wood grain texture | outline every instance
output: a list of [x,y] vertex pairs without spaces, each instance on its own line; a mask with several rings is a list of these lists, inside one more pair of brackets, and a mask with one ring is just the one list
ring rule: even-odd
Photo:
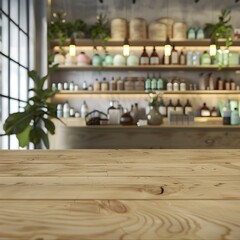
[[240,227],[239,218],[240,214],[239,201],[216,201],[212,200],[202,201],[198,200],[194,201],[169,201],[159,200],[143,201],[137,200],[133,201],[111,200],[90,200],[86,201],[1,201],[0,218],[0,234],[2,239],[32,239],[36,240],[59,239],[92,239],[108,240],[121,239],[127,240],[140,239],[154,239],[159,240],[174,239],[186,239],[190,240],[197,239],[216,240],[227,239],[238,240],[240,235]]
[[75,239],[86,240],[90,239],[109,240],[121,239],[128,240],[141,239],[145,240],[158,239],[166,240],[170,239],[203,240],[240,240],[240,150],[223,149],[219,150],[134,150],[88,150],[58,150],[44,151],[40,150],[28,151],[0,151],[0,240],[12,239],[21,240],[62,240]]
[[0,199],[84,199],[116,199],[116,195],[118,199],[203,199],[240,199],[240,178],[235,176],[230,176],[226,177],[214,177],[202,178],[192,181],[192,177],[183,178],[177,177],[67,177],[63,178],[59,177],[29,177],[1,178],[0,191]]
[[51,137],[50,142],[51,149],[117,149],[187,149],[223,149],[227,148],[235,149],[239,149],[240,145],[239,138],[240,140],[240,135],[239,126],[233,128],[232,126],[225,128],[220,125],[213,125],[201,126],[197,125],[181,126],[174,126],[160,125],[162,126],[142,127],[131,126],[127,127],[120,126],[116,127],[91,126],[85,127],[67,127],[61,126],[57,127],[57,131],[55,136]]

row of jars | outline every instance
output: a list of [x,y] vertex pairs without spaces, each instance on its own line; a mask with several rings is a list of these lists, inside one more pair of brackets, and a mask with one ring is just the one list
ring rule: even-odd
[[[118,18],[112,19],[111,24],[111,38],[115,40],[120,40],[124,39],[128,37],[132,40],[138,40],[147,39],[165,41],[167,37],[172,38],[176,40],[183,40],[187,38],[193,39],[193,28],[186,29],[188,28],[184,22],[174,21],[174,19],[166,17],[168,18],[161,18],[151,22],[147,24],[146,20],[142,18],[134,18],[129,21],[129,25],[127,20],[123,18]],[[200,39],[204,39],[204,32],[202,28],[198,28],[194,34],[194,38]],[[129,37],[128,35],[129,32]]]
[[228,80],[226,79],[223,80],[221,77],[217,77],[215,80],[212,73],[206,74],[201,73],[199,76],[199,90],[238,90],[240,89],[239,87],[233,79]]
[[52,84],[52,89],[60,91],[64,90],[75,91],[83,90],[86,91],[132,91],[134,90],[139,91],[149,91],[164,90],[171,91],[204,90],[239,90],[240,88],[232,79],[229,81],[225,80],[224,82],[219,76],[214,84],[212,77],[208,78],[208,84],[203,83],[204,79],[200,77],[199,83],[188,83],[183,79],[177,79],[179,78],[172,79],[168,79],[167,83],[160,77],[157,78],[153,77],[152,78],[148,77],[144,80],[144,78],[134,78],[134,80],[130,78],[123,80],[120,78],[116,81],[113,76],[112,81],[107,81],[106,77],[100,82],[97,78],[93,84],[89,84],[85,81],[80,85],[73,82],[55,83]]
[[203,65],[220,64],[224,66],[233,65],[239,65],[239,57],[238,52],[230,52],[226,51],[218,50],[216,57],[212,58],[207,51],[202,52],[198,51],[183,51],[179,52],[173,47],[172,51],[170,56],[163,56],[162,61],[160,58],[154,46],[152,53],[149,55],[144,47],[143,51],[140,57],[133,54],[130,54],[127,58],[120,54],[117,54],[113,57],[107,53],[103,57],[96,53],[93,55],[92,59],[86,54],[83,51],[76,56],[70,56],[69,54],[63,55],[57,52],[54,57],[54,64],[67,65],[89,66],[90,65],[99,67],[102,66],[124,66],[153,65],[163,64],[167,65],[172,64],[177,64],[191,66],[191,65],[196,66]]
[[87,101],[83,101],[83,102],[80,107],[80,111],[75,110],[73,107],[71,107],[68,101],[66,101],[62,104],[57,104],[57,110],[56,108],[57,113],[57,117],[60,118],[64,118],[73,117],[77,118],[81,117],[84,118],[88,112],[88,106],[86,102]]
[[71,56],[68,54],[64,55],[58,52],[55,53],[54,58],[53,64],[68,65],[88,66],[90,65],[98,67],[103,66],[137,66],[142,63],[141,62],[139,57],[133,54],[127,57],[127,58],[120,54],[116,54],[115,56],[111,56],[111,55],[107,53],[103,57],[96,53],[93,55],[92,60],[85,52],[81,52],[76,56]]
[[129,78],[123,79],[120,76],[116,81],[114,77],[113,77],[109,82],[105,76],[100,82],[99,79],[96,79],[93,84],[89,84],[85,81],[83,81],[81,85],[74,83],[73,81],[69,83],[67,81],[63,83],[59,82],[60,83],[52,83],[52,89],[60,91],[64,90],[75,91],[81,90],[88,91],[122,91],[124,90],[129,91],[131,90],[142,91],[144,90],[145,82],[143,77],[135,78],[127,77]]

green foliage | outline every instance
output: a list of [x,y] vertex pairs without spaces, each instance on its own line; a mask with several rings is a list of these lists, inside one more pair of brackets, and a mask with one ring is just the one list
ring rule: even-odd
[[[48,26],[48,38],[49,42],[51,40],[58,39],[60,48],[60,52],[63,54],[66,54],[63,47],[66,42],[66,40],[70,38],[74,34],[75,36],[73,37],[77,38],[81,38],[85,36],[86,33],[87,35],[88,29],[86,24],[83,20],[79,19],[72,23],[71,22],[67,22],[65,18],[66,17],[66,13],[62,12],[57,12],[59,13],[53,13],[52,21],[51,22]],[[50,64],[52,63],[54,58],[54,54],[49,54],[48,59],[48,63]]]
[[152,93],[149,94],[150,100],[148,104],[149,106],[158,107],[160,102],[160,97],[161,99],[160,93],[156,93],[156,95],[155,95]]
[[29,88],[29,92],[33,92],[34,96],[28,99],[25,107],[23,112],[17,112],[9,115],[5,122],[3,126],[5,133],[4,135],[10,135],[15,134],[19,141],[19,145],[22,147],[26,147],[31,142],[36,146],[42,140],[46,148],[49,148],[49,142],[47,133],[40,127],[43,122],[45,127],[50,134],[55,134],[55,126],[53,122],[48,117],[57,118],[56,113],[56,104],[48,102],[48,99],[56,93],[51,89],[45,89],[44,86],[45,83],[48,78],[48,75],[52,73],[57,67],[57,65],[55,65],[49,69],[49,74],[44,77],[40,77],[37,71],[33,70],[28,73],[29,77],[34,81],[34,88],[30,89]]
[[[216,40],[218,40],[222,38],[226,39],[226,43],[225,44],[228,49],[232,44],[232,32],[233,28],[231,24],[230,23],[231,18],[230,13],[231,15],[231,10],[225,9],[223,9],[220,14],[218,22],[216,24],[208,23],[206,24],[205,29],[204,29],[208,37],[213,38]],[[217,42],[217,46],[218,48],[220,47]]]
[[[110,37],[109,32],[109,23],[108,19],[106,15],[100,14],[101,15],[97,16],[97,20],[95,24],[90,27],[90,34],[93,41],[97,40],[97,39],[101,40],[102,44],[102,46],[106,53],[106,48],[105,44],[106,44]],[[97,49],[96,46],[95,49]]]
[[[75,22],[67,22],[65,18],[66,17],[66,13],[62,12],[57,12],[59,13],[53,13],[53,18],[51,22],[48,27],[48,38],[51,39],[58,39],[61,46],[63,46],[65,42],[68,38],[71,38],[72,34],[76,33],[77,37],[82,37],[88,33],[88,29],[86,24],[83,20],[79,19],[74,21]],[[82,34],[79,33],[81,32]]]
[[66,14],[63,12],[59,12],[57,13],[53,13],[53,18],[51,22],[48,26],[48,38],[51,39],[58,39],[60,43],[60,45],[63,45],[68,37],[68,31],[66,22],[65,18]]
[[[87,26],[87,25],[84,21],[80,19],[76,20],[73,22],[67,22],[65,18],[66,17],[66,13],[62,12],[57,12],[59,13],[53,13],[53,17],[51,22],[48,27],[48,40],[51,40],[58,39],[60,47],[60,51],[64,54],[65,54],[63,47],[66,42],[66,40],[70,38],[74,34],[75,39],[87,37],[91,37],[93,41],[97,40],[101,40],[104,50],[106,50],[105,44],[109,39],[110,35],[109,34],[110,30],[109,29],[109,22],[107,16],[103,14],[100,14],[97,18],[96,23],[91,26]],[[50,64],[51,62],[52,64],[54,55],[49,55],[49,59],[48,60]]]
[[97,16],[97,20],[95,24],[90,27],[91,38],[94,40],[99,39],[104,43],[107,42],[110,36],[109,37],[109,32],[108,19],[106,15],[100,14],[101,15]]

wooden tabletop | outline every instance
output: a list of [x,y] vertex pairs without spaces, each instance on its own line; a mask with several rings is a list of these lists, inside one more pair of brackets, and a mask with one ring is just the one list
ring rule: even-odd
[[111,240],[119,239],[126,240],[140,239],[145,240],[165,240],[172,239],[196,240],[200,239],[213,240],[229,239],[240,240],[240,150],[70,150],[50,151],[36,150],[34,151],[0,151],[0,239],[35,240],[86,240],[90,239]]

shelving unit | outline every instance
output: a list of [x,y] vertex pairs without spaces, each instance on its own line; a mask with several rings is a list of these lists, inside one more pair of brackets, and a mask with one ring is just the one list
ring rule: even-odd
[[[160,64],[162,65],[126,66],[109,66],[97,67],[89,65],[90,66],[68,65],[59,65],[57,71],[96,71],[94,72],[101,71],[152,71],[156,70],[167,71],[173,70],[174,71],[220,71],[218,70],[227,71],[235,71],[240,74],[240,65],[231,66],[219,68],[219,66],[215,65],[196,66],[180,65],[166,65]],[[189,47],[208,47],[210,43],[210,39],[205,39],[201,40],[171,40],[171,43],[176,46]],[[135,41],[130,41],[130,46],[134,47],[151,46],[155,46],[164,47],[164,41],[143,40]],[[76,45],[80,47],[96,47],[101,46],[104,44],[99,40],[94,41],[90,39],[76,39]],[[107,47],[122,47],[123,41],[110,40],[104,45]],[[240,40],[234,40],[232,47],[240,47]],[[51,42],[51,47],[59,46],[59,41],[55,40]],[[226,41],[222,40],[219,42],[220,46],[224,46]],[[63,46],[69,46],[69,40],[67,40]]]
[[69,65],[58,65],[60,66],[56,69],[59,71],[151,71],[156,70],[167,71],[171,70],[180,71],[217,71],[222,70],[227,71],[240,71],[240,65],[226,67],[222,67],[221,69],[216,65],[202,66],[197,66],[177,65],[154,65],[124,66],[109,66],[101,67],[89,66]]
[[236,95],[240,94],[240,91],[238,90],[229,90],[231,91],[225,90],[198,90],[178,91],[165,91],[167,90],[161,91],[163,90],[155,91],[134,91],[136,90],[128,91],[86,91],[82,90],[76,91],[63,90],[58,92],[57,92],[55,96],[57,97],[58,96],[69,94],[70,95],[94,94],[98,95],[101,94],[110,94],[108,95],[115,94],[130,94],[128,95],[134,94],[138,94],[147,95],[150,93],[162,93],[165,95],[176,95],[195,94],[204,94],[213,95],[217,94],[230,95]]
[[[94,66],[64,65],[59,65],[52,79],[52,83],[74,83],[74,88],[82,89],[78,91],[60,91],[51,99],[55,103],[63,103],[68,100],[70,106],[74,107],[76,111],[80,111],[82,103],[86,101],[90,111],[97,110],[106,113],[110,102],[114,100],[114,105],[120,104],[129,111],[132,104],[138,103],[142,118],[148,109],[149,97],[149,91],[140,90],[108,91],[90,91],[82,90],[94,85],[97,79],[100,84],[106,81],[110,85],[112,77],[117,81],[118,87],[121,83],[120,79],[124,81],[124,89],[144,89],[143,81],[149,78],[161,76],[164,82],[164,89],[168,81],[186,83],[186,91],[162,91],[164,104],[169,105],[170,100],[175,107],[179,101],[184,107],[188,99],[192,106],[195,116],[200,116],[200,110],[205,102],[211,112],[214,107],[221,111],[227,100],[231,100],[231,108],[240,103],[240,90],[205,90],[187,90],[191,89],[199,89],[199,84],[204,77],[206,81],[205,86],[209,89],[209,73],[212,73],[215,87],[218,78],[222,79],[224,87],[233,80],[236,85],[236,89],[240,88],[240,63],[234,53],[230,59],[230,63],[237,64],[221,67],[214,65],[163,65],[163,58],[165,41],[164,37],[162,41],[146,39],[133,40],[129,39],[130,53],[140,58],[144,45],[149,56],[152,54],[155,45],[161,64],[157,65],[115,66],[106,66],[98,67]],[[238,147],[239,127],[223,125],[219,110],[218,115],[218,121],[212,122],[217,118],[211,118],[211,123],[199,117],[200,122],[193,125],[186,125],[168,126],[168,123],[158,126],[146,126],[142,127],[132,126],[81,126],[61,128],[64,137],[58,139],[73,139],[73,144],[80,143],[84,145],[89,140],[89,146],[108,147],[127,147],[120,144],[129,144],[127,140],[136,144],[136,146],[144,148],[148,144],[154,143],[156,148],[175,146],[174,142],[182,146],[193,147],[198,143],[204,148],[209,147],[223,147],[229,145]],[[197,21],[199,26],[203,29],[206,23],[211,21],[211,10],[207,4],[198,5],[193,3],[187,3],[183,6],[192,17],[182,19],[182,9],[183,5],[174,3],[171,7],[171,14],[174,21],[185,21],[187,28],[192,27],[193,21]],[[82,51],[91,58],[95,53],[96,46],[100,57],[104,57],[105,53],[103,45],[112,57],[122,53],[124,39],[116,40],[109,39],[106,43],[100,40],[84,39],[75,39],[78,53]],[[210,39],[195,40],[175,40],[171,38],[171,44],[175,46],[179,54],[182,50],[187,56],[188,51],[197,51],[201,54],[205,51],[209,51]],[[144,11],[143,17],[148,24],[158,17],[152,15],[152,6],[138,5],[138,8],[127,9],[131,12],[125,18],[129,20],[136,16],[136,11]],[[234,40],[229,50],[240,54],[240,39]],[[110,19],[115,18],[117,12],[121,15],[122,11],[117,4],[111,4],[113,10]],[[59,51],[59,40],[51,41],[51,50]],[[218,43],[222,50],[226,50],[226,39],[221,39]],[[66,53],[69,51],[70,38],[62,46]],[[238,29],[237,14],[233,11],[234,18],[233,27]],[[216,3],[214,7],[215,13],[222,8]],[[223,58],[225,63],[227,57],[224,52]],[[91,21],[95,14],[95,10],[91,15]],[[154,94],[159,91],[152,91]],[[158,3],[158,7],[163,4]],[[203,77],[199,75],[203,72]],[[162,143],[167,144],[162,147]],[[87,16],[86,20],[90,20]]]
[[[171,43],[175,45],[175,46],[192,47],[208,47],[210,43],[210,39],[196,40],[175,40],[171,39]],[[135,40],[133,41],[129,40],[130,47],[131,46],[137,46],[135,47],[142,46],[164,46],[165,41],[142,40],[137,41]],[[76,42],[76,46],[89,47],[93,46],[94,47],[101,46],[103,45],[102,41],[98,40],[92,41],[94,40],[88,39],[76,39],[75,42]],[[107,47],[112,47],[110,46],[118,47],[123,45],[123,40],[121,41],[111,40],[111,39],[107,42],[103,44]],[[55,40],[51,42],[51,47],[58,46],[59,46],[59,40]],[[232,47],[239,46],[240,46],[240,40],[235,40],[234,39]],[[220,46],[224,46],[226,41],[222,40],[220,41],[219,42]],[[70,42],[70,38],[65,42],[64,46],[68,46]]]
[[[214,72],[225,73],[223,72],[240,74],[240,65],[228,66],[220,68],[218,65],[191,66],[187,65],[165,65],[162,64],[158,65],[149,65],[127,66],[105,66],[99,67],[88,65],[89,66],[69,65],[60,65],[57,69],[57,76],[64,75],[62,82],[68,80],[68,76],[72,76],[69,78],[76,78],[76,82],[78,77],[83,81],[89,81],[84,77],[89,76],[91,79],[96,78],[100,79],[105,75],[109,80],[109,72],[116,72],[116,76],[121,76],[121,79],[124,74],[132,77],[141,75],[146,77],[146,73],[157,71],[160,71],[169,74],[166,72],[171,72],[171,76],[174,76],[174,72],[178,75],[191,75],[190,82],[197,82],[197,78],[196,80],[192,78],[191,72]],[[84,90],[74,91],[63,90],[56,93],[53,99],[56,102],[62,102],[70,98],[76,104],[77,100],[83,99],[94,102],[95,100],[99,102],[95,104],[101,108],[106,105],[111,99],[121,97],[125,105],[130,104],[132,100],[144,103],[144,97],[147,97],[150,92],[142,90],[142,91],[135,90],[127,91],[88,91]],[[214,91],[206,90],[169,91],[163,90],[165,91],[152,91],[153,93],[162,92],[167,99],[171,98],[175,100],[180,94],[180,98],[184,98],[184,95],[187,95],[195,109],[201,106],[205,98],[209,99],[211,103],[209,107],[217,106],[216,102],[220,99],[225,101],[227,98],[240,100],[240,90],[212,90]],[[210,39],[206,39],[202,40],[187,40],[177,41],[171,40],[171,43],[176,46],[189,47],[201,47],[205,49],[208,49],[210,43]],[[88,51],[92,51],[88,48],[102,46],[102,41],[93,41],[89,39],[83,39],[81,40],[76,40],[76,45],[82,49]],[[137,47],[148,46],[150,47],[155,46],[164,48],[164,41],[140,40],[142,41],[130,41],[130,46]],[[117,47],[112,51],[115,53],[120,50],[118,48],[122,47],[122,41],[116,41],[110,40],[104,45],[107,47]],[[234,51],[235,50],[239,51],[240,47],[240,40],[238,40],[233,42]],[[58,45],[58,41],[52,41],[52,48]],[[225,46],[225,40],[220,40],[220,46]],[[66,41],[65,46],[69,46],[69,41]],[[135,51],[141,51],[140,48]],[[57,77],[54,82],[57,83]],[[101,76],[99,78],[95,76]]]

